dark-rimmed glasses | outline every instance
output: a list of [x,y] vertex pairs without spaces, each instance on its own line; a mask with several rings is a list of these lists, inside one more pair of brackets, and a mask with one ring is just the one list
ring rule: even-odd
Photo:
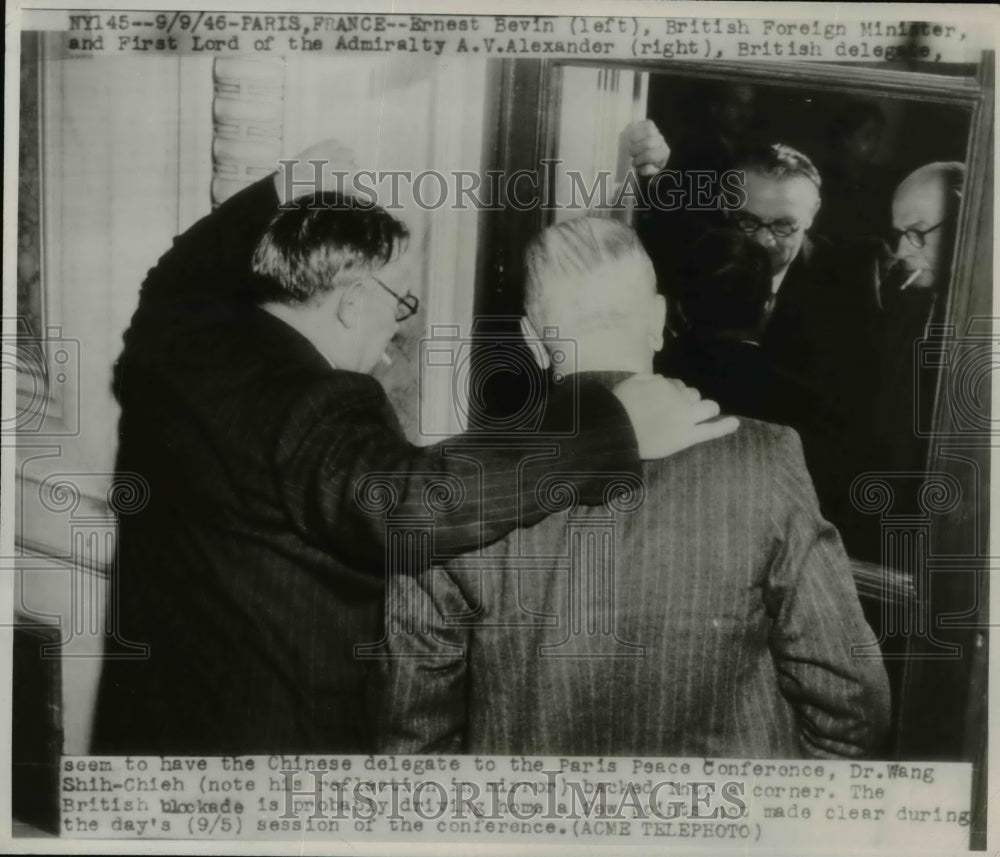
[[925,236],[930,233],[942,227],[945,221],[942,221],[937,224],[924,230],[913,228],[903,230],[895,229],[892,230],[893,237],[897,243],[904,235],[910,243],[917,249],[922,249],[926,243]]
[[405,295],[400,295],[376,276],[371,278],[386,291],[395,298],[397,303],[395,321],[399,323],[408,319],[417,313],[419,306],[419,301],[417,297],[408,291]]
[[731,215],[731,219],[737,229],[749,236],[753,236],[762,228],[766,229],[776,238],[787,238],[799,231],[799,224],[793,221],[785,220],[765,221],[752,214],[744,212]]

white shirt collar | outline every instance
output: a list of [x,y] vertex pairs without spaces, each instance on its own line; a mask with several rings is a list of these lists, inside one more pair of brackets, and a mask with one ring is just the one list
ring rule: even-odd
[[786,266],[782,271],[772,277],[772,295],[776,295],[780,288],[787,273],[790,266]]

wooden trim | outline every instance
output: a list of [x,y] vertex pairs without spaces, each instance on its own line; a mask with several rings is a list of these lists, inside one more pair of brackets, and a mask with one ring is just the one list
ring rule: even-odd
[[[499,95],[496,105],[497,118],[495,147],[489,157],[484,159],[484,168],[488,171],[501,171],[508,175],[519,153],[519,144],[528,143],[533,154],[539,141],[532,139],[524,140],[523,128],[519,128],[514,116],[516,102],[538,104],[537,84],[528,92],[518,92],[518,79],[523,77],[514,61],[502,60],[495,65]],[[481,242],[478,258],[481,277],[474,308],[476,316],[502,313],[511,273],[508,267],[507,247],[519,243],[510,237],[510,225],[505,229],[507,211],[485,210],[481,219],[485,241]],[[529,63],[533,68],[540,69],[540,63]]]
[[271,173],[281,155],[283,136],[283,111],[285,68],[283,59],[235,57],[218,57],[213,66],[215,93],[213,104],[214,129],[212,147],[213,159],[212,202],[217,205],[246,186]]
[[[558,118],[561,114],[563,85],[563,68],[560,64],[550,68],[550,72],[546,77],[546,85],[545,102],[547,106],[546,113],[546,132],[542,139],[548,141],[548,145],[545,150],[544,157],[551,160],[556,158],[560,149],[560,141],[559,137],[560,125]],[[548,186],[544,189],[542,200],[555,200],[556,196],[557,174],[556,170],[547,170]],[[551,224],[554,220],[555,211],[547,211],[542,213],[540,219],[547,225]]]
[[[912,640],[906,665],[899,719],[898,753],[909,756],[932,734],[936,753],[975,762],[987,726],[981,704],[971,704],[971,695],[985,693],[985,686],[973,686],[973,678],[985,672],[977,663],[985,657],[987,609],[981,585],[986,575],[953,575],[947,590],[934,594],[934,614],[959,612],[979,603],[981,627],[951,627],[940,630],[948,642],[962,647],[963,659],[950,662],[945,670],[921,657],[925,648],[921,640]],[[993,56],[987,56],[979,82],[982,88],[972,116],[967,159],[967,168],[950,289],[945,311],[946,328],[954,334],[944,340],[948,364],[954,367],[972,338],[992,342],[993,251],[993,147],[994,143]],[[949,401],[954,389],[949,371],[942,369],[937,379],[933,428],[927,469],[949,473],[956,479],[966,499],[962,508],[936,519],[931,535],[937,554],[975,559],[988,554],[990,476],[990,431],[972,431],[958,422]],[[961,713],[951,731],[940,730],[940,709],[945,700]],[[990,395],[984,389],[977,415],[982,426],[990,426]],[[977,403],[964,400],[962,410],[974,409]],[[981,787],[975,800],[986,800]]]
[[[455,401],[454,383],[461,377],[458,369],[463,342],[471,333],[475,296],[468,284],[475,279],[478,263],[476,248],[479,226],[478,219],[440,205],[428,214],[424,282],[433,285],[424,297],[424,337],[421,342],[419,388],[421,411],[416,442],[429,444],[466,430],[468,426],[468,413],[461,400]],[[439,66],[432,76],[431,152],[433,169],[443,175],[456,168],[481,167],[483,160],[483,116],[476,113],[483,108],[481,97],[487,86],[487,73],[457,66]],[[426,350],[443,336],[455,351],[455,372],[423,372]],[[456,111],[455,104],[473,105]]]
[[[939,629],[946,641],[962,646],[963,657],[944,666],[920,659],[921,641],[914,641],[904,675],[897,750],[902,757],[912,756],[930,734],[935,736],[933,751],[940,756],[965,760],[974,763],[970,848],[986,848],[987,790],[986,752],[988,732],[986,701],[988,672],[989,574],[952,575],[948,589],[934,597],[935,614],[958,612],[978,606],[974,620],[964,627],[956,625]],[[953,331],[946,344],[949,365],[954,367],[970,340],[982,342],[984,348],[992,349],[996,321],[992,318],[993,282],[994,181],[994,54],[986,54],[978,79],[979,95],[973,108],[966,162],[966,178],[944,323]],[[933,429],[927,468],[953,474],[967,499],[963,507],[936,520],[931,534],[937,553],[982,562],[992,551],[988,539],[990,520],[991,400],[989,387],[983,385],[979,402],[963,401],[964,411],[975,410],[980,432],[959,424],[948,400],[954,390],[949,373],[941,370],[937,380]],[[951,730],[941,729],[940,707],[956,712]]]
[[52,52],[51,40],[34,35],[37,39],[38,83],[38,157],[40,214],[39,221],[41,255],[39,266],[41,329],[28,332],[22,323],[18,323],[16,351],[19,373],[25,380],[18,380],[16,394],[17,430],[20,437],[72,436],[78,434],[80,426],[80,342],[62,338],[64,315],[61,292],[57,286],[61,279],[62,185],[48,174],[53,158],[61,158],[63,153],[62,84],[61,75],[48,60]]
[[[497,144],[492,157],[485,165],[487,169],[497,170],[508,176],[520,169],[537,170],[541,158],[548,157],[554,149],[551,130],[553,125],[548,108],[558,89],[551,79],[552,64],[542,60],[501,60],[499,74],[498,120],[496,130]],[[539,206],[527,211],[507,207],[484,212],[486,242],[479,248],[488,287],[477,289],[476,315],[496,315],[517,316],[521,315],[522,257],[525,243],[543,227],[542,212]],[[520,120],[530,112],[534,119],[531,123]]]
[[[737,79],[741,82],[837,91],[846,93],[892,95],[912,100],[974,104],[982,91],[981,77],[947,76],[893,69],[843,66],[837,64],[684,60],[633,60],[613,64],[617,67],[649,72],[666,73],[680,77],[729,81]],[[608,66],[608,60],[559,59],[542,61],[554,65],[587,65]],[[983,65],[989,63],[992,52],[984,52]]]
[[[984,253],[985,248],[992,250],[993,138],[995,105],[993,101],[993,54],[985,61],[981,93],[973,108],[966,159],[966,177],[959,219],[951,285],[946,310],[947,323],[954,324],[960,333],[967,333],[969,322],[977,318],[990,318],[992,314],[992,253]],[[935,420],[935,430],[946,428],[942,417]],[[941,395],[943,380],[939,378],[937,394]]]

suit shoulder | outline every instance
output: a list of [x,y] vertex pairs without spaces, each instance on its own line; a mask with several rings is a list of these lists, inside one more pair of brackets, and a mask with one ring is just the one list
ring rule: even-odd
[[746,454],[756,451],[758,455],[768,457],[801,446],[799,435],[793,428],[786,426],[746,417],[739,417],[739,428],[730,434],[701,445],[705,447],[705,452],[710,455],[719,450],[727,447],[735,450],[742,454]]
[[798,442],[798,433],[792,427],[745,417],[740,417],[740,428],[733,434],[737,436],[742,435],[744,441],[754,442],[777,446]]
[[748,419],[741,419],[741,425],[735,434],[743,434],[742,442],[752,457],[762,465],[769,468],[775,464],[779,464],[783,467],[788,467],[805,469],[804,453],[800,437],[796,430],[788,426]]
[[789,427],[740,416],[737,430],[722,437],[703,442],[663,459],[644,462],[644,477],[649,478],[672,478],[678,468],[716,470],[720,467],[731,471],[735,469],[750,470],[770,469],[775,462],[803,460],[802,446],[797,432]]

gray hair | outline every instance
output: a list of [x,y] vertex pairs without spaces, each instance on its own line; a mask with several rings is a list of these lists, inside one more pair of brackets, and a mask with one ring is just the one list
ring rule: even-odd
[[652,264],[633,229],[613,220],[589,216],[566,221],[547,228],[529,242],[526,252],[525,311],[531,323],[540,335],[546,326],[560,326],[568,334],[612,327],[632,317],[646,306],[638,301],[655,293],[655,275]]
[[803,153],[785,144],[774,143],[763,147],[752,148],[741,154],[737,161],[738,169],[763,174],[775,179],[782,179],[800,177],[808,179],[820,190],[822,186],[822,180],[819,172],[809,157]]

